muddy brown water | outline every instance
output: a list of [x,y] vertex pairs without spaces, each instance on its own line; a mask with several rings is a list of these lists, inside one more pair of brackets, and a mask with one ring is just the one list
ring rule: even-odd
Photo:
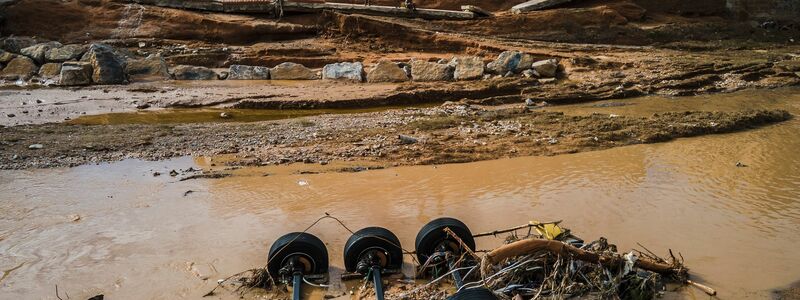
[[[211,288],[217,280],[246,269],[264,265],[269,244],[284,233],[300,230],[327,212],[344,220],[353,230],[367,226],[384,226],[396,232],[405,248],[413,248],[414,235],[425,222],[440,216],[456,216],[477,232],[523,224],[531,220],[564,220],[564,225],[586,240],[606,237],[625,251],[641,244],[662,255],[670,248],[681,253],[696,279],[714,287],[723,299],[768,298],[771,290],[784,287],[800,279],[800,151],[800,120],[794,119],[777,125],[739,133],[691,138],[660,144],[629,146],[600,151],[549,157],[528,157],[452,165],[402,167],[356,173],[297,174],[298,170],[317,168],[309,165],[241,169],[225,179],[179,181],[167,175],[155,177],[151,173],[191,167],[209,167],[211,158],[186,158],[157,162],[129,161],[64,169],[0,171],[0,271],[0,299],[55,299],[55,284],[75,300],[103,293],[110,299],[197,299]],[[800,115],[800,93],[795,89],[680,98],[646,98],[600,102],[557,108],[569,113],[650,114],[654,112],[691,109],[733,110],[751,108],[783,108]],[[334,274],[342,271],[342,246],[350,234],[330,220],[309,230],[327,243]],[[695,289],[684,288],[667,298],[709,298]],[[501,244],[500,238],[479,238],[477,248],[486,249]],[[325,291],[313,290],[310,297],[320,299]],[[332,290],[347,289],[334,279]],[[218,297],[236,299],[234,294],[223,292]]]

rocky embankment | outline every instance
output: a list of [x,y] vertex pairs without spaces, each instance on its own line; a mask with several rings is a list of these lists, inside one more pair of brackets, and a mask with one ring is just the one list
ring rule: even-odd
[[498,77],[555,78],[560,66],[557,59],[539,59],[530,54],[517,51],[504,51],[494,60],[484,63],[484,58],[475,56],[455,56],[450,60],[427,61],[413,58],[407,62],[378,61],[367,69],[362,62],[342,62],[327,64],[318,71],[294,62],[283,62],[273,67],[232,64],[223,70],[196,65],[179,65],[169,66],[160,52],[139,59],[128,49],[117,49],[104,43],[80,44],[62,44],[56,41],[39,42],[34,38],[9,37],[2,40],[0,54],[0,80],[17,85],[38,84],[42,85],[73,86],[124,84],[134,81],[175,80],[336,80],[342,81],[376,83],[415,81],[421,82],[478,80]]

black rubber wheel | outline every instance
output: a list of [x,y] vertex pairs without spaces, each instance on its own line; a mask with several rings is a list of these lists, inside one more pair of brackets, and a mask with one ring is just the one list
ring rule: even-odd
[[400,242],[396,235],[387,229],[379,227],[368,227],[357,231],[347,240],[344,249],[344,255],[345,269],[349,272],[357,272],[357,265],[362,255],[367,251],[373,249],[377,249],[382,253],[381,258],[381,267],[384,269],[399,269],[402,267],[403,253]]
[[472,289],[464,289],[446,299],[450,300],[496,300],[497,298],[491,291],[485,288],[474,288]]
[[270,248],[268,258],[268,264],[267,269],[272,276],[279,277],[279,271],[291,256],[299,255],[304,266],[303,275],[309,275],[324,274],[328,272],[329,264],[327,248],[321,240],[315,236],[307,233],[295,232],[284,235],[276,240]]
[[443,228],[450,228],[464,243],[469,249],[474,251],[475,247],[475,242],[471,232],[467,226],[462,222],[453,218],[443,217],[432,221],[423,226],[417,235],[415,245],[418,260],[420,264],[424,264],[431,255],[437,251],[436,247],[446,241],[451,245],[455,245],[455,249],[450,250],[461,253],[461,249],[457,249],[458,242],[447,234]]

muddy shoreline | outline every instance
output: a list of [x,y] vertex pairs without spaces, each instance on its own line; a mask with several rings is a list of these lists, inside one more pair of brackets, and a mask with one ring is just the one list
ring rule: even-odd
[[385,166],[456,163],[510,157],[582,152],[633,144],[662,142],[682,137],[738,131],[785,121],[792,115],[782,110],[767,110],[732,112],[714,112],[692,111],[677,113],[668,112],[645,117],[637,117],[608,114],[594,114],[582,116],[570,116],[540,108],[519,106],[490,108],[452,102],[436,107],[344,115],[322,115],[289,120],[250,123],[87,125],[48,124],[7,127],[0,129],[0,169],[14,169],[60,167],[114,161],[130,158],[156,160],[188,155],[199,156],[226,155],[233,158],[226,165],[272,165],[302,162],[325,164],[332,161],[370,161]]

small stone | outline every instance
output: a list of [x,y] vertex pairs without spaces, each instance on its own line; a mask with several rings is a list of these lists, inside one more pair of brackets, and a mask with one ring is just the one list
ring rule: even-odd
[[150,104],[146,103],[136,104],[136,109],[146,109],[150,107]]
[[174,177],[178,175],[179,173],[175,170],[174,169],[170,171],[169,174],[170,176]]
[[32,149],[42,149],[43,147],[43,145],[41,144],[32,144],[27,148]]
[[418,140],[417,138],[405,135],[398,135],[398,139],[400,140],[401,144],[413,144],[418,142]]
[[7,116],[7,117],[12,118],[16,116],[16,115],[12,113],[8,113]]
[[548,78],[556,77],[556,75],[559,65],[558,60],[554,59],[550,59],[546,60],[538,61],[532,64],[532,69],[534,69],[540,76]]
[[73,214],[69,216],[69,218],[72,222],[76,222],[81,220],[81,216],[77,214]]
[[221,112],[223,113],[220,113],[219,117],[225,119],[227,119],[233,117],[229,114],[225,112]]
[[159,172],[153,172],[153,177],[157,177],[161,175],[161,173]]

